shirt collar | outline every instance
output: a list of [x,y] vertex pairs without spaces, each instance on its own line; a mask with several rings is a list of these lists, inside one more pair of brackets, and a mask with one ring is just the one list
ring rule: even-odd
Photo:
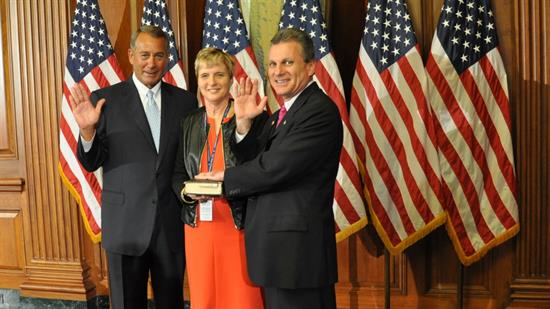
[[149,88],[145,85],[136,77],[135,72],[132,76],[133,81],[137,89],[139,94],[142,98],[146,97],[148,91],[152,89],[154,96],[158,95],[161,85],[161,81],[160,81],[155,85],[151,88]]
[[287,111],[290,110],[291,107],[294,103],[300,94],[314,82],[314,81],[315,80],[311,79],[304,89],[303,89],[294,96],[288,100],[284,102],[284,105]]
[[161,85],[161,81],[159,81],[156,85],[151,88],[149,88],[145,85],[136,77],[134,72],[134,74],[132,74],[132,79],[135,85],[142,103],[144,107],[144,109],[147,101],[147,94],[149,90],[153,90],[153,97],[158,108],[161,109],[161,98],[160,93]]

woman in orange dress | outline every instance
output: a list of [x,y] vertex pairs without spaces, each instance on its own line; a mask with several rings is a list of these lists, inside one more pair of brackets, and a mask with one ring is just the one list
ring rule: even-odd
[[250,309],[264,308],[260,288],[253,285],[248,278],[244,245],[243,229],[246,200],[233,200],[229,201],[222,197],[208,198],[193,196],[186,196],[181,193],[185,181],[202,172],[219,171],[237,164],[237,160],[231,151],[230,145],[235,133],[235,119],[230,96],[230,87],[232,82],[233,62],[231,56],[216,48],[204,48],[196,55],[195,68],[199,90],[204,106],[195,111],[182,121],[182,130],[173,179],[173,188],[184,204],[182,211],[182,219],[185,224],[185,247],[188,279],[190,290],[190,301],[193,309],[221,308]]

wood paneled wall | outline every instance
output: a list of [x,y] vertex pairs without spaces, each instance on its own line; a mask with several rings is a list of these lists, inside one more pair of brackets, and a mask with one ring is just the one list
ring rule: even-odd
[[517,170],[520,194],[519,200],[522,229],[517,238],[514,254],[513,277],[510,286],[513,304],[539,298],[550,302],[550,250],[549,171],[550,131],[549,120],[550,110],[548,105],[550,101],[550,42],[549,38],[550,24],[550,3],[546,0],[529,1],[525,0],[516,0],[510,7],[514,10],[510,15],[515,24],[509,27],[515,30],[509,39],[510,45],[507,46],[509,51],[508,71],[511,76],[511,89],[512,111],[516,125],[515,138]]
[[[62,184],[57,172],[58,120],[68,33],[76,0],[48,0],[36,1],[0,0],[0,58],[2,62],[0,73],[0,288],[19,288],[24,296],[85,300],[95,295],[107,295],[105,258],[99,246],[91,243],[84,229],[76,204]],[[550,306],[550,216],[549,209],[550,175],[549,171],[550,131],[549,123],[550,81],[549,0],[492,0],[500,39],[500,47],[508,76],[518,181],[521,228],[518,236],[493,250],[479,262],[465,269],[465,308],[520,308]],[[391,258],[390,271],[392,308],[451,308],[455,306],[458,261],[444,229],[438,229],[400,255]],[[337,286],[337,299],[340,308],[383,308],[384,257],[381,244],[372,228],[368,227],[338,245],[340,281]],[[329,4],[330,34],[348,97],[363,26],[366,0],[334,0]],[[201,41],[204,0],[166,0],[191,89],[196,85],[191,67]],[[132,72],[126,57],[131,30],[139,24],[143,0],[99,0],[108,31],[125,74]],[[427,56],[443,0],[407,0],[423,56]]]
[[[69,299],[86,299],[87,295],[95,289],[95,285],[89,273],[89,266],[85,263],[84,252],[85,239],[75,203],[63,187],[57,173],[58,109],[59,104],[70,11],[68,3],[61,1],[13,1],[3,1],[1,6],[3,57],[2,67],[4,74],[2,86],[6,94],[2,109],[6,111],[8,127],[3,126],[1,135],[6,135],[13,146],[9,156],[6,150],[0,164],[0,183],[6,184],[0,203],[0,215],[2,222],[0,235],[7,240],[2,242],[1,277],[6,286],[12,287],[15,282],[24,296],[63,297]],[[16,257],[9,259],[10,253]]]

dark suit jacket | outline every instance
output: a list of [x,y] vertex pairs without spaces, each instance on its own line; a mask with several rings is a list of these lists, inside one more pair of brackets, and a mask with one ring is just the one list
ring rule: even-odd
[[181,205],[171,189],[171,180],[180,132],[179,121],[197,106],[197,100],[191,93],[165,83],[161,84],[161,129],[159,153],[157,153],[144,110],[137,89],[130,77],[127,81],[93,92],[91,98],[94,104],[101,98],[107,99],[96,128],[96,133],[91,150],[85,154],[80,138],[78,148],[78,159],[87,171],[93,171],[103,166],[102,215],[102,244],[105,249],[114,253],[137,256],[144,253],[149,245],[157,214],[159,218],[158,223],[165,227],[171,249],[175,252],[180,252],[184,249],[183,236],[183,227],[180,217]]
[[338,167],[343,136],[341,119],[336,106],[314,83],[306,88],[299,96],[290,109],[279,127],[275,128],[278,112],[269,118],[259,136],[249,133],[234,149],[241,156],[248,156],[252,153],[258,153],[255,158],[237,167],[226,169],[224,183],[226,195],[230,197],[249,196],[245,227],[245,240],[249,275],[253,282],[262,286],[284,288],[308,288],[324,286],[337,282],[337,270],[334,220],[332,208],[335,179]]

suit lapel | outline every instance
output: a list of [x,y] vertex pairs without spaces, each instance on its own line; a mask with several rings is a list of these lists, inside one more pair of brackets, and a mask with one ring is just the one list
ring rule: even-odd
[[[281,124],[275,129],[271,131],[271,138],[273,139],[282,132],[285,132],[289,125],[293,121],[294,117],[307,100],[313,91],[319,88],[315,82],[314,83],[305,88],[295,101],[287,112]],[[271,123],[275,127],[278,118],[274,118],[274,122]],[[279,111],[277,111],[278,116]]]
[[132,115],[137,126],[141,132],[149,142],[151,147],[155,148],[155,143],[153,140],[153,136],[149,127],[149,123],[147,120],[147,116],[145,116],[145,112],[143,109],[143,104],[140,99],[136,86],[130,77],[127,81],[129,87],[128,95],[126,101],[129,105],[129,111],[131,115]]
[[268,119],[269,126],[270,124],[269,133],[270,139],[272,139],[276,136],[279,131],[277,126],[276,125],[278,117],[277,114],[278,116],[279,111],[277,111],[276,114],[272,114],[269,120]]
[[138,91],[131,78],[126,81],[129,85],[128,95],[126,99],[130,106],[130,113],[133,117],[138,127],[145,137],[149,142],[150,146],[156,151],[156,149],[152,135],[146,115]]

